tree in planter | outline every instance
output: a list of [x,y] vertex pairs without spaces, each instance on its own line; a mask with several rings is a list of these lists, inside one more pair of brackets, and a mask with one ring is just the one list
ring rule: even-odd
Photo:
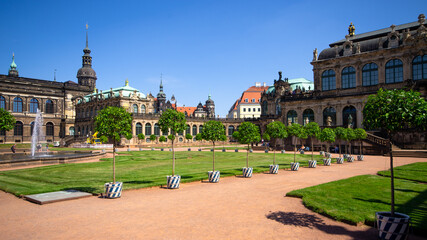
[[144,140],[145,139],[145,135],[142,133],[140,133],[137,135],[138,139],[138,143],[141,144],[141,140]]
[[209,181],[212,182],[218,182],[219,180],[219,171],[215,171],[215,142],[220,141],[225,135],[224,125],[221,122],[213,120],[204,123],[203,128],[203,130],[201,134],[203,139],[207,141],[211,141],[212,143],[213,155],[213,159],[212,172],[208,172],[209,176]]
[[155,142],[157,140],[157,136],[153,134],[152,135],[151,134],[149,138],[151,142]]
[[176,133],[180,132],[186,129],[186,121],[184,113],[179,112],[168,108],[165,112],[163,112],[158,122],[162,132],[168,132],[169,128],[173,132],[167,138],[171,140],[172,150],[172,175],[168,179],[168,188],[179,188],[179,184],[180,176],[175,177],[175,161],[174,142]]
[[288,136],[290,136],[292,137],[292,141],[294,145],[294,163],[296,163],[296,146],[297,138],[301,137],[303,138],[307,138],[307,134],[304,129],[303,126],[297,123],[293,123],[289,126],[288,127]]
[[427,102],[422,98],[418,92],[401,90],[386,90],[380,89],[376,95],[369,96],[367,101],[363,110],[363,125],[369,130],[380,129],[387,132],[389,143],[390,160],[391,188],[391,216],[395,217],[394,181],[393,159],[392,148],[392,141],[393,135],[402,130],[410,128],[424,130],[427,125]]
[[102,144],[103,143],[104,144],[108,142],[108,137],[104,136],[100,136],[99,138]]
[[265,132],[262,136],[263,140],[264,138],[265,151],[267,152],[269,150],[268,147],[268,142],[270,142],[271,138],[269,134],[270,133]]
[[[286,127],[282,122],[278,121],[274,121],[274,122],[269,123],[266,128],[266,133],[263,135],[268,134],[271,138],[278,139],[283,139],[287,137],[288,135],[288,131],[287,133]],[[270,173],[277,173],[278,171],[278,165],[276,165],[275,160],[275,153],[276,147],[274,147],[273,150],[273,165],[270,165]]]
[[[336,138],[335,132],[333,129],[329,128],[325,128],[320,132],[319,137],[320,141],[328,143],[327,144],[327,149],[329,149],[331,143],[335,141],[335,136]],[[330,159],[328,156],[325,162],[324,160],[324,165],[330,165],[331,163]]]
[[122,136],[129,136],[132,132],[132,126],[131,128],[132,120],[132,115],[125,110],[124,108],[120,107],[108,107],[99,111],[94,121],[96,131],[98,131],[99,136],[105,136],[113,140],[113,182],[108,185],[114,189],[115,187],[119,188],[118,195],[114,192],[110,193],[107,189],[107,197],[115,198],[116,197],[120,197],[122,185],[122,183],[116,182],[115,175],[115,155],[116,145],[119,143]]
[[246,177],[251,177],[252,175],[252,168],[249,168],[249,164],[248,162],[249,156],[249,152],[250,144],[255,142],[259,142],[261,137],[260,136],[259,128],[255,124],[248,122],[244,122],[239,126],[239,130],[233,133],[233,137],[237,139],[239,143],[243,144],[247,144],[247,153],[246,164],[246,168],[243,168],[243,176]]
[[189,141],[192,140],[192,138],[193,138],[191,134],[187,133],[185,136],[185,140],[186,138],[187,142],[191,142]]
[[[351,157],[352,154],[352,144],[351,146],[352,141],[356,139],[356,136],[354,132],[354,129],[350,128],[345,128],[346,134],[346,138],[347,144],[346,149],[348,145],[348,148],[349,146],[348,152]],[[346,152],[347,154],[347,151]]]
[[9,112],[4,109],[0,108],[0,131],[9,131],[13,129],[16,123],[16,121],[13,115]]
[[320,132],[321,131],[319,125],[315,122],[311,122],[304,126],[304,127],[308,137],[310,137],[311,146],[311,150],[312,154],[311,158],[312,162],[314,160],[313,157],[313,138],[317,136]]
[[339,149],[339,158],[341,158],[341,140],[345,140],[346,138],[346,133],[345,128],[341,127],[338,127],[334,129],[334,130],[336,137],[336,141],[337,139],[340,144]]
[[356,128],[354,131],[355,136],[355,140],[359,140],[360,141],[359,146],[359,153],[358,160],[363,160],[363,155],[362,151],[363,141],[361,140],[366,139],[367,135],[366,131],[364,129],[360,128]]
[[[221,135],[220,140],[221,141],[223,142],[223,151],[225,151],[225,142],[228,140],[226,135],[224,134],[225,135]],[[225,130],[224,131],[225,133]]]
[[[166,142],[167,141],[166,137],[162,135],[162,136],[159,137],[159,142],[162,143]],[[162,150],[163,152],[163,147],[161,148]]]

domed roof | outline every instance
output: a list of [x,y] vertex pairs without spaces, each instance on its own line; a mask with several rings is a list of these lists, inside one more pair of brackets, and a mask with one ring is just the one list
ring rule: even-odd
[[215,102],[211,99],[211,95],[209,93],[208,97],[208,101],[207,99],[206,104],[210,103],[208,104],[212,104]]
[[77,78],[84,77],[91,77],[96,79],[97,78],[96,76],[96,72],[90,67],[85,67],[87,66],[80,68],[77,73]]
[[157,98],[166,98],[166,94],[164,92],[160,92],[157,94]]

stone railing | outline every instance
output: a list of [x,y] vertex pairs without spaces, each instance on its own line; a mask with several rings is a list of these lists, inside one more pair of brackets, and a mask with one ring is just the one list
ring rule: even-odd
[[367,138],[365,139],[373,143],[386,147],[388,146],[389,140],[382,138],[370,133],[367,133]]

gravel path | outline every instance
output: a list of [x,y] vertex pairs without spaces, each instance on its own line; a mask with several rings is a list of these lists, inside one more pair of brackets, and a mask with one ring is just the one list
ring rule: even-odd
[[[256,174],[251,178],[232,177],[222,178],[219,183],[195,182],[181,185],[179,190],[172,190],[157,188],[124,191],[121,199],[103,199],[94,197],[42,205],[36,205],[0,191],[0,239],[258,239],[377,239],[377,230],[367,226],[353,226],[335,221],[310,211],[303,206],[301,199],[285,197],[286,193],[292,190],[363,174],[372,174],[388,168],[388,158],[379,156],[365,156],[365,161],[329,166],[319,166],[315,169],[301,168],[297,173],[281,169],[278,175]],[[426,160],[419,158],[395,158],[395,166]],[[411,237],[411,239],[423,239],[416,237]]]

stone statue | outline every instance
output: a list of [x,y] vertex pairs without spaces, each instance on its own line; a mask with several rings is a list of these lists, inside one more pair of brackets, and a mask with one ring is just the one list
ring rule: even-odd
[[326,120],[327,126],[332,126],[332,120],[331,116],[328,116]]
[[313,61],[317,61],[318,59],[318,52],[316,47],[315,50],[313,52]]
[[288,125],[289,127],[292,123],[292,119],[289,118],[288,121]]
[[357,43],[356,46],[356,52],[357,54],[361,53],[360,43]]
[[352,22],[349,26],[348,31],[349,35],[352,36],[355,34],[355,27]]
[[306,117],[304,122],[306,123],[303,125],[307,125],[309,123],[309,119],[310,118]]
[[282,79],[282,72],[280,71],[278,72],[279,76],[279,81],[283,80]]
[[348,128],[352,128],[353,126],[353,118],[351,114],[348,116]]

